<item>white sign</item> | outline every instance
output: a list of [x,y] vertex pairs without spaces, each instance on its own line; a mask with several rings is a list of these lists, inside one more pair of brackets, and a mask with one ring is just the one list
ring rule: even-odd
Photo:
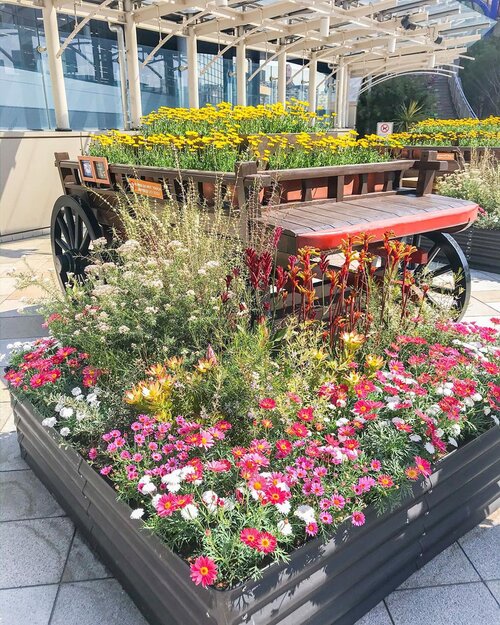
[[393,122],[378,122],[377,125],[377,135],[385,137],[393,133]]

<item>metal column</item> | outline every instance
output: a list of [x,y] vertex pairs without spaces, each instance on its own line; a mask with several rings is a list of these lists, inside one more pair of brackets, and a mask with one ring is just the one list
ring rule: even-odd
[[60,47],[60,42],[57,18],[57,11],[52,0],[45,0],[42,10],[42,14],[48,59],[52,93],[54,104],[56,124],[56,130],[70,130],[69,115],[66,94],[62,62],[62,57],[56,57]]
[[198,62],[197,47],[197,39],[192,28],[188,27],[188,34],[186,40],[187,45],[188,85],[188,96],[190,108],[199,108]]
[[127,66],[129,95],[130,103],[130,121],[132,129],[140,127],[140,122],[142,115],[142,108],[140,82],[140,75],[138,53],[136,25],[132,13],[132,6],[130,0],[124,3],[125,12],[125,35]]
[[310,112],[316,112],[316,100],[317,78],[317,53],[312,51],[309,66],[309,83],[308,92],[309,108]]
[[[245,106],[247,102],[247,95],[246,72],[247,68],[246,53],[246,46],[243,39],[236,45],[236,72],[237,94],[237,104]],[[243,35],[243,31],[238,32],[238,36]]]
[[343,128],[343,114],[344,110],[343,103],[344,102],[343,95],[345,84],[345,73],[344,60],[341,58],[339,62],[339,66],[336,75],[336,84],[335,107],[336,118],[335,119],[335,128]]
[[278,90],[277,99],[279,103],[286,104],[286,85],[287,81],[286,70],[286,53],[282,51],[279,55],[277,60],[278,64],[278,75],[277,82]]

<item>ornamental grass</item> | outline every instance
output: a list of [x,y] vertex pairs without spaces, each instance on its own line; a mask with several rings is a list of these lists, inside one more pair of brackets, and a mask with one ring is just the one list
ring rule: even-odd
[[282,231],[258,232],[247,247],[231,236],[224,221],[204,211],[188,198],[182,205],[168,203],[162,215],[145,203],[122,206],[123,232],[116,242],[95,241],[85,282],[71,283],[64,294],[46,285],[47,295],[41,306],[50,337],[15,345],[6,379],[15,395],[33,402],[45,421],[82,454],[131,508],[131,517],[157,535],[188,564],[193,584],[228,588],[260,575],[264,566],[283,560],[307,541],[329,539],[343,522],[362,527],[368,505],[384,511],[408,496],[414,482],[429,477],[434,461],[498,423],[500,411],[500,351],[498,330],[450,320],[432,310],[424,301],[425,283],[413,290],[412,246],[386,238],[383,244],[387,270],[381,280],[366,236],[351,238],[343,244],[344,261],[337,268],[314,248],[304,248],[283,267],[275,266],[275,253]]

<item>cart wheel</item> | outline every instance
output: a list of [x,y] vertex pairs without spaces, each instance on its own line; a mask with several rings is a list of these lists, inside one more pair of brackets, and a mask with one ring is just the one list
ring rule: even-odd
[[439,232],[431,232],[407,238],[407,242],[414,246],[427,251],[427,262],[420,264],[415,263],[408,266],[413,273],[417,286],[427,285],[429,289],[426,294],[426,299],[429,304],[436,308],[449,313],[457,320],[461,319],[465,312],[468,305],[471,293],[471,279],[469,266],[464,253],[451,235]]
[[55,267],[62,289],[66,288],[68,281],[68,273],[73,273],[76,280],[83,282],[85,278],[84,268],[89,264],[88,255],[90,243],[102,235],[102,230],[92,211],[84,201],[74,196],[64,195],[57,199],[53,208],[51,222],[51,243]]

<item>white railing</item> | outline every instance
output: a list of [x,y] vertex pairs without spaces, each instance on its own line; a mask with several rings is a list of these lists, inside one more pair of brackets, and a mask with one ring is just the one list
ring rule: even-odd
[[460,118],[477,118],[476,114],[465,96],[459,76],[455,73],[449,79],[450,92],[452,101],[457,115]]

